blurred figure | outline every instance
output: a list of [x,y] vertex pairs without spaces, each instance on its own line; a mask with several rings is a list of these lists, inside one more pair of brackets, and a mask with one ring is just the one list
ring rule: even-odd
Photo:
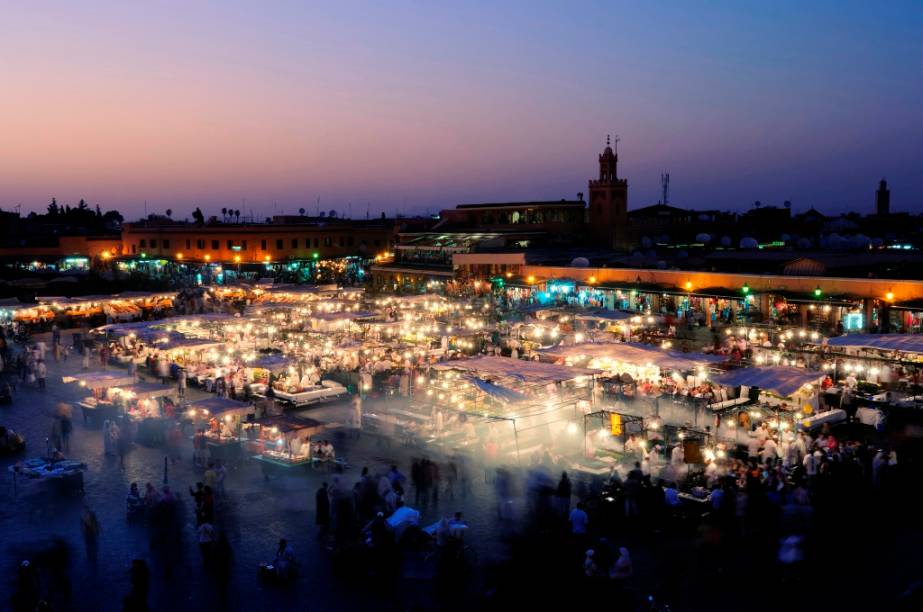
[[317,491],[315,497],[315,520],[318,530],[318,539],[325,539],[329,530],[330,520],[330,495],[327,482],[323,482],[321,486]]
[[123,610],[126,612],[145,612],[149,609],[147,603],[150,579],[150,573],[147,565],[145,561],[141,559],[133,559],[130,571],[130,575],[131,589],[124,601]]
[[85,503],[81,517],[81,531],[83,535],[87,557],[90,562],[96,564],[98,549],[98,539],[100,532],[100,526],[95,512]]
[[619,550],[619,555],[610,573],[610,577],[611,579],[624,582],[625,581],[633,576],[633,566],[628,549],[622,546]]

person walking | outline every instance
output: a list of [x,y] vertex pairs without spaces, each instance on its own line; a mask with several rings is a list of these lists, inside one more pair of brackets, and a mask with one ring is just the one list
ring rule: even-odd
[[198,542],[204,566],[210,568],[211,564],[213,548],[216,537],[214,526],[209,522],[202,522],[197,529],[197,534]]
[[53,420],[49,440],[50,447],[56,451],[61,451],[63,446],[63,439],[61,419],[60,416],[56,416]]
[[118,433],[118,436],[115,441],[115,449],[119,456],[119,467],[123,469],[125,468],[125,457],[128,453],[128,450],[131,445],[131,440],[129,436],[129,432],[127,426],[124,432],[114,422],[112,425]]
[[227,474],[227,469],[222,460],[216,460],[214,469],[216,476],[216,495],[223,498],[226,494],[225,485]]
[[315,497],[315,523],[318,529],[318,539],[326,539],[328,533],[330,522],[330,494],[327,482],[323,482],[321,486],[317,491]]
[[562,517],[569,516],[571,496],[572,486],[566,471],[562,473],[555,493],[556,497],[557,513]]
[[90,562],[96,564],[98,549],[98,539],[100,532],[100,526],[95,512],[85,503],[81,517],[81,530],[84,540],[87,557]]
[[571,530],[572,536],[578,549],[585,548],[585,544],[587,539],[588,516],[584,509],[583,502],[578,502],[576,506],[569,514],[569,521],[571,525]]
[[36,367],[36,375],[38,382],[38,388],[42,390],[46,390],[47,367],[44,360],[38,360]]
[[66,453],[70,451],[69,441],[73,428],[73,424],[68,404],[63,404],[64,409],[61,414],[60,418],[61,422],[62,448],[61,450]]
[[147,612],[149,609],[147,603],[150,579],[150,572],[146,562],[142,559],[133,559],[130,571],[131,590],[125,599],[123,610],[126,612]]
[[180,368],[177,375],[177,385],[178,393],[180,400],[184,400],[187,384],[187,376],[185,368]]

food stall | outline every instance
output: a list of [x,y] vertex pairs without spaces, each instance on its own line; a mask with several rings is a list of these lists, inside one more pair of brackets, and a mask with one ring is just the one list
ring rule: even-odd
[[112,402],[121,408],[123,413],[138,424],[137,437],[139,442],[149,445],[163,443],[168,424],[172,421],[176,404],[176,387],[148,382],[140,382],[134,384],[109,388],[105,394],[110,397]]
[[317,384],[300,384],[296,385],[288,384],[283,380],[273,390],[277,400],[290,404],[294,407],[302,407],[313,404],[334,399],[348,395],[348,389],[337,381],[329,380],[322,380]]
[[484,445],[487,455],[513,462],[535,462],[551,456],[559,458],[580,452],[579,421],[593,404],[594,379],[601,372],[597,370],[491,356],[481,356],[475,358],[437,363],[431,370],[436,376],[417,381],[418,387],[415,397],[432,405],[437,422],[434,426],[437,434],[450,435],[462,430],[464,442]]
[[324,424],[310,418],[299,418],[288,415],[278,415],[246,423],[244,427],[247,448],[252,454],[253,459],[260,463],[264,476],[268,478],[272,474],[288,474],[294,469],[309,467],[312,461],[311,448],[312,437],[325,430]]
[[189,419],[197,431],[205,430],[204,434],[211,456],[227,460],[234,458],[239,452],[240,443],[242,439],[242,429],[245,421],[250,422],[254,413],[254,408],[252,404],[222,397],[210,397],[189,403],[185,407],[185,417]]
[[604,409],[584,415],[584,452],[582,457],[572,463],[571,469],[587,474],[598,475],[608,474],[613,467],[619,468],[620,473],[626,474],[635,461],[640,461],[646,449],[646,431],[643,418],[609,409]]
[[782,431],[794,431],[795,426],[818,411],[819,382],[825,377],[825,372],[788,366],[769,366],[735,369],[713,377],[712,383],[734,390],[731,395],[741,395],[744,388],[748,397],[757,399],[751,404],[736,405],[714,411],[716,419],[714,433],[716,439],[739,444],[747,444],[752,429],[763,419],[769,419],[770,429]]
[[92,395],[77,402],[82,411],[84,421],[101,424],[106,420],[115,419],[121,411],[120,405],[115,404],[111,395],[106,393],[109,388],[131,385],[135,383],[135,378],[122,371],[103,371],[101,372],[86,372],[63,377],[62,382],[67,383],[77,383],[81,387],[91,391]]

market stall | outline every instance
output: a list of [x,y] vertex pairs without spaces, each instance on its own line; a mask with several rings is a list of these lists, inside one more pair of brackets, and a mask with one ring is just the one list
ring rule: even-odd
[[[246,423],[244,430],[248,449],[253,459],[260,462],[265,477],[273,473],[287,473],[294,469],[310,466],[313,459],[321,460],[320,453],[312,453],[312,438],[325,430],[325,426],[316,420],[285,415],[278,415]],[[335,461],[335,456],[329,456],[330,461]]]
[[118,407],[122,413],[137,424],[137,440],[142,443],[151,445],[163,442],[165,437],[167,427],[173,420],[176,408],[176,387],[148,382],[140,382],[134,384],[108,388],[106,392],[107,399]]
[[482,356],[469,359],[442,362],[433,366],[431,376],[418,380],[417,397],[433,406],[435,435],[456,435],[460,430],[463,442],[481,444],[490,460],[510,460],[522,463],[544,461],[552,456],[556,460],[581,452],[582,446],[578,433],[581,417],[592,409],[594,378],[601,372],[597,370],[491,356]]
[[103,371],[101,372],[86,372],[63,377],[62,382],[67,383],[77,383],[81,388],[85,388],[92,392],[91,396],[86,397],[76,403],[82,410],[84,421],[99,424],[117,417],[121,411],[120,406],[113,402],[112,394],[107,394],[107,390],[114,387],[127,386],[135,383],[135,377],[119,371]]
[[778,432],[793,431],[800,419],[818,413],[819,399],[819,383],[825,377],[825,372],[787,366],[770,366],[735,369],[714,377],[711,382],[734,391],[730,393],[735,396],[742,395],[744,389],[751,402],[715,410],[716,419],[715,436],[719,439],[741,444],[747,444],[754,428],[762,421],[767,421],[771,429]]
[[185,417],[192,423],[197,435],[203,436],[211,456],[231,461],[238,455],[244,423],[252,421],[254,408],[252,404],[221,397],[210,397],[189,403],[185,407]]

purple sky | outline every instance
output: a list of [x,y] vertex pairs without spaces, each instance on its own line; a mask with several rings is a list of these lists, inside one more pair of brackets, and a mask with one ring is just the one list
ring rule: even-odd
[[0,207],[43,210],[52,196],[68,204],[82,198],[133,216],[172,208],[181,219],[197,205],[212,213],[224,206],[253,209],[257,216],[320,206],[352,214],[435,211],[462,202],[573,197],[596,171],[596,157],[608,132],[620,134],[620,174],[628,178],[630,208],[657,202],[660,172],[672,173],[672,204],[700,208],[745,209],[756,199],[770,204],[792,199],[795,209],[871,211],[877,180],[888,177],[894,210],[923,210],[923,2],[478,2],[454,3],[388,2],[86,2],[75,3],[11,2],[3,10],[0,154]]

